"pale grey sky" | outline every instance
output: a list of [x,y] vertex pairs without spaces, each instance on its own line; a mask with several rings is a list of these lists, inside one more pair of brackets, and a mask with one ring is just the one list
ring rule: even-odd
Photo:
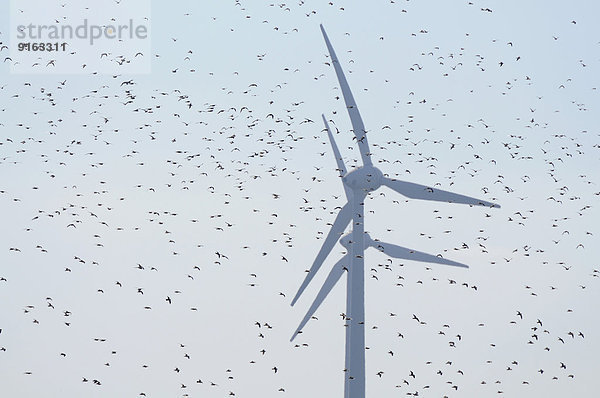
[[[519,1],[425,2],[303,2],[281,3],[152,1],[150,14],[151,50],[136,58],[151,59],[151,73],[93,74],[93,68],[78,74],[44,73],[11,73],[10,58],[0,70],[0,349],[0,395],[14,397],[173,397],[216,397],[341,396],[343,389],[345,288],[341,282],[293,344],[288,341],[334,263],[345,253],[338,244],[296,306],[289,306],[345,198],[320,116],[323,112],[339,130],[335,137],[348,165],[357,165],[360,158],[318,23],[324,25],[340,59],[366,125],[374,164],[391,176],[497,202],[501,210],[408,200],[383,187],[366,200],[366,230],[375,238],[468,264],[464,269],[392,260],[372,249],[366,252],[367,396],[481,397],[486,396],[595,396],[600,351],[598,234],[599,158],[598,100],[600,35],[595,20],[600,7],[594,2]],[[1,59],[9,54],[11,22],[7,4],[0,23]],[[96,12],[92,1],[89,10],[77,11],[77,2],[61,1],[73,20]],[[120,4],[106,1],[118,20]],[[91,47],[89,64],[103,52]]]

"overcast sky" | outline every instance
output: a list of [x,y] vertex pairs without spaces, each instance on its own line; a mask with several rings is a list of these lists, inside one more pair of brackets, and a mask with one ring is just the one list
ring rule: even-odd
[[[20,6],[0,12],[0,204],[0,395],[14,397],[216,397],[343,396],[345,283],[342,279],[297,339],[289,341],[332,266],[346,251],[338,244],[295,307],[289,305],[346,198],[320,115],[327,115],[347,166],[360,166],[360,157],[319,25],[323,23],[345,71],[366,126],[374,164],[390,177],[437,187],[501,204],[498,209],[409,200],[383,187],[365,200],[365,227],[370,237],[468,264],[469,270],[393,259],[371,248],[365,253],[367,396],[592,396],[596,391],[600,356],[598,210],[600,42],[596,2],[519,1],[425,2],[293,2],[289,3],[157,1],[137,9],[133,1],[77,2],[65,0],[45,8]],[[85,19],[103,25],[134,18],[151,32],[144,41],[103,41],[71,51],[39,54],[15,51],[14,21],[29,19],[76,26]]]

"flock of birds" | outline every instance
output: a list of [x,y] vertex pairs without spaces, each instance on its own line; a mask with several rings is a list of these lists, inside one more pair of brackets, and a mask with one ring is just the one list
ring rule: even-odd
[[[249,396],[258,390],[264,396],[294,395],[311,390],[302,372],[341,388],[343,369],[326,369],[328,377],[318,374],[324,327],[337,326],[340,353],[345,313],[329,319],[327,307],[293,344],[287,340],[298,318],[289,308],[291,297],[344,200],[326,137],[315,115],[325,111],[349,163],[358,164],[356,143],[343,124],[346,117],[330,63],[318,31],[319,14],[345,15],[357,6],[330,4],[312,10],[304,1],[268,5],[267,19],[251,15],[257,7],[234,1],[232,16],[201,17],[222,34],[242,38],[249,26],[284,43],[311,31],[313,53],[302,55],[303,64],[256,76],[243,68],[267,69],[281,66],[272,53],[264,51],[225,70],[206,70],[198,43],[181,34],[150,54],[138,52],[131,57],[151,57],[157,77],[115,74],[103,76],[6,75],[0,87],[0,207],[5,221],[0,229],[0,300],[5,303],[0,321],[0,394],[30,397],[34,391],[50,391],[48,396],[106,396],[106,391],[122,391],[139,396]],[[390,78],[342,47],[353,42],[359,33],[339,34],[349,39],[336,44],[350,82],[374,82],[402,91],[387,106],[393,115],[380,122],[363,113],[376,162],[394,176],[451,190],[451,186],[471,187],[473,196],[493,197],[503,208],[497,215],[484,209],[471,219],[440,205],[424,209],[429,220],[406,228],[389,219],[379,235],[386,241],[413,239],[415,249],[441,251],[444,257],[462,259],[472,267],[468,272],[452,273],[375,256],[367,262],[367,288],[403,298],[377,302],[367,329],[368,390],[412,396],[460,396],[467,391],[486,396],[584,388],[593,374],[568,353],[598,352],[598,330],[589,330],[589,301],[598,296],[600,267],[596,262],[598,179],[593,173],[600,147],[596,128],[585,124],[598,102],[596,88],[569,75],[552,87],[539,82],[536,72],[520,65],[532,61],[519,50],[519,37],[486,43],[501,55],[498,59],[467,47],[448,48],[423,39],[423,49]],[[497,313],[466,315],[436,312],[435,306],[406,302],[406,297],[437,295],[493,305]],[[419,86],[424,79],[472,78],[475,83],[450,98],[426,96]],[[461,114],[461,101],[470,100],[476,109],[477,95],[512,102],[517,115]],[[393,211],[406,212],[408,201],[379,193],[368,198]],[[505,291],[477,269],[495,276],[519,270]],[[6,65],[12,62],[7,30],[0,31],[0,54]],[[389,2],[388,12],[411,16],[413,2]],[[488,18],[496,11],[469,1],[465,6]],[[597,60],[573,60],[577,70],[598,69]],[[420,40],[430,35],[431,27],[410,32],[403,40]],[[580,117],[575,131],[562,124],[561,115]],[[199,12],[181,10],[181,24],[193,23]],[[366,111],[368,98],[377,90],[363,90],[357,101]],[[104,52],[98,57],[124,63],[128,56]],[[396,39],[376,33],[373,42],[382,46]],[[562,32],[548,38],[548,47],[561,41]],[[333,355],[323,363],[342,363],[340,355]],[[562,30],[580,25],[568,17]],[[331,37],[338,27],[327,24]],[[215,90],[203,92],[198,83]],[[513,130],[501,131],[504,122]]]

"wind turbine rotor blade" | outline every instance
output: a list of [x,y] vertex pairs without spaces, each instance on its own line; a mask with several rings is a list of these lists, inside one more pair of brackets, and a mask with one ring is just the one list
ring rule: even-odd
[[349,202],[341,208],[321,248],[306,277],[291,303],[292,307],[306,288],[325,260],[328,255],[331,251],[350,222],[352,218],[352,204]]
[[355,101],[338,59],[325,31],[324,27],[320,25],[321,30],[325,40],[330,55],[331,61],[336,73],[345,102],[346,106],[351,122],[356,139],[357,140],[363,163],[364,166],[372,165],[366,133],[362,119]]
[[435,189],[427,186],[399,180],[394,180],[387,178],[383,178],[382,184],[402,195],[412,199],[426,200],[453,203],[457,203],[500,208],[500,205],[480,199],[466,196],[439,189]]
[[[322,116],[328,135],[337,164],[340,177],[342,177],[347,174],[347,169],[342,158],[333,136],[325,115],[322,114]],[[346,184],[343,184],[344,189],[346,194],[346,198],[350,201],[352,196],[350,191]]]
[[317,295],[314,301],[291,338],[290,341],[293,341],[295,338],[304,327],[314,314],[328,295],[344,273],[344,268],[349,266],[349,255],[347,254],[335,264]]
[[433,263],[465,268],[470,268],[466,265],[455,261],[445,259],[439,256],[426,253],[414,250],[393,244],[370,240],[370,246],[376,248],[390,257],[401,259],[413,260],[413,261]]
[[328,122],[324,114],[322,114],[323,121],[327,131],[328,135],[336,161],[338,168],[339,173],[342,178],[347,172],[347,170],[344,163],[340,153],[330,129]]

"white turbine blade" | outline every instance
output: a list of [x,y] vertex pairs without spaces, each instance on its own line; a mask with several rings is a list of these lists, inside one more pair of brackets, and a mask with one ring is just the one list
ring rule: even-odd
[[338,214],[315,260],[294,298],[291,303],[292,307],[306,288],[329,254],[352,219],[352,206],[350,202],[345,204]]
[[500,205],[483,200],[433,188],[423,185],[397,180],[393,180],[388,178],[384,178],[382,184],[403,195],[409,198],[416,199],[454,203],[466,204],[500,208]]
[[381,251],[390,257],[401,259],[440,264],[465,268],[469,268],[467,265],[430,254],[410,249],[401,246],[372,240],[368,243],[373,247]]
[[[347,172],[347,170],[335,141],[325,115],[322,114],[322,116],[328,135],[337,164],[340,177],[343,177]],[[351,192],[347,186],[344,183],[343,185],[346,195],[347,200],[351,200]]]
[[366,133],[363,122],[349,86],[346,79],[338,59],[325,31],[323,26],[320,25],[321,30],[325,40],[330,56],[333,65],[342,91],[346,106],[351,122],[355,136],[357,140],[364,166],[372,165]]
[[347,170],[344,163],[333,136],[330,129],[328,122],[324,114],[322,116],[328,135],[337,164],[340,177],[343,177],[347,172]]
[[349,267],[349,257],[347,254],[337,262],[331,270],[328,276],[308,311],[289,341],[293,341],[295,338],[304,327],[314,314],[339,280],[344,272],[344,267]]

